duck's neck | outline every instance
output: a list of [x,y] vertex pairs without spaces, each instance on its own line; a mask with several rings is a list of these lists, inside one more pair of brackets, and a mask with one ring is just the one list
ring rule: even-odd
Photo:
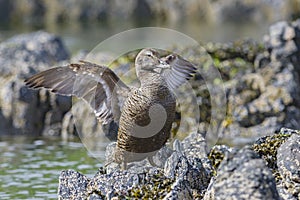
[[147,72],[145,73],[140,73],[138,78],[139,78],[141,85],[141,87],[149,87],[161,85],[165,84],[165,82],[162,76],[160,75],[162,74]]

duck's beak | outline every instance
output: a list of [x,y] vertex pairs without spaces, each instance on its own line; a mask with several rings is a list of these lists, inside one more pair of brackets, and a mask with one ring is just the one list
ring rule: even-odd
[[172,67],[166,62],[165,58],[161,58],[159,59],[159,63],[158,67],[164,69],[168,69]]

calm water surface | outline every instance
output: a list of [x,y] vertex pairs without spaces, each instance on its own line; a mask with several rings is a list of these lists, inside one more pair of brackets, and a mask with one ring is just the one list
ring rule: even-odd
[[62,170],[71,169],[77,170],[90,177],[94,175],[99,167],[102,166],[103,161],[92,158],[79,140],[75,141],[62,142],[59,138],[53,138],[49,139],[43,138],[30,138],[22,136],[15,136],[17,137],[0,138],[0,199],[57,199],[57,195],[58,179],[59,175]]
[[169,28],[183,33],[202,43],[213,41],[214,42],[228,42],[244,38],[251,38],[258,41],[262,41],[263,35],[267,33],[269,26],[273,22],[262,21],[258,23],[232,23],[208,24],[203,22],[195,21],[182,22],[171,24],[156,22],[151,22],[143,26],[138,26],[131,21],[116,21],[110,24],[96,23],[88,23],[84,24],[80,23],[68,23],[60,25],[53,25],[51,24],[47,26],[34,27],[26,25],[8,25],[4,26],[0,24],[0,40],[4,40],[16,34],[32,32],[38,30],[44,30],[61,36],[68,49],[73,53],[75,53],[79,50],[92,50],[99,43],[113,35],[124,31],[140,27],[156,27]]

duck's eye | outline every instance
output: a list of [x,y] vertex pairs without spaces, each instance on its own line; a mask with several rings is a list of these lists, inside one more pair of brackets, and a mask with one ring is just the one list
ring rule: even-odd
[[152,55],[151,54],[147,54],[148,57],[152,57]]

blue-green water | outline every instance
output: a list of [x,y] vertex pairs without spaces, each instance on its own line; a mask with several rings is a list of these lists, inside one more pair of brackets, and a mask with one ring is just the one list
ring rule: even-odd
[[0,138],[0,199],[57,199],[58,178],[61,170],[72,169],[77,170],[90,177],[92,177],[100,166],[103,161],[92,158],[79,140],[75,141],[62,142],[60,138],[53,139],[55,138],[48,139],[44,138],[30,138],[22,136],[15,136],[17,137]]

